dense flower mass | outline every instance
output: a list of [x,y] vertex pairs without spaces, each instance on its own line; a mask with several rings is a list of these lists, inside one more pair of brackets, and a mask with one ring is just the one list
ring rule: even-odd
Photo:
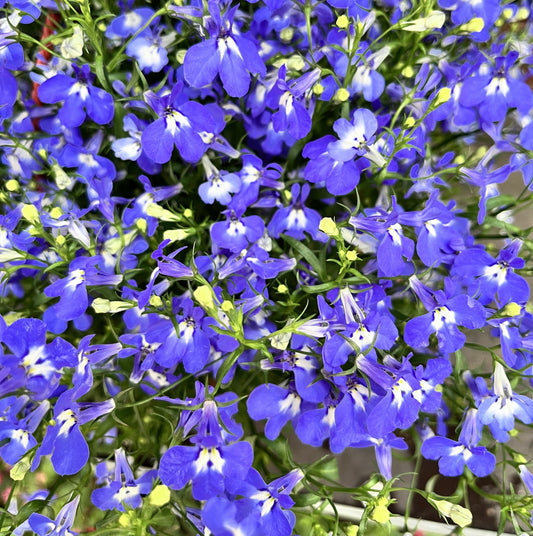
[[[366,507],[359,528],[364,535],[368,520],[387,523],[392,492],[422,495],[432,506],[468,502],[468,490],[501,503],[499,530],[532,531],[533,477],[515,443],[533,423],[533,319],[528,278],[533,249],[524,215],[533,200],[533,10],[526,0],[264,0],[69,2],[0,0],[0,459],[11,472],[7,490],[0,478],[1,533],[67,536],[75,534],[169,534],[230,535],[353,534],[353,528],[323,511],[342,488],[335,470],[336,454],[370,447],[376,460],[368,475],[354,475],[346,496]],[[440,476],[458,478],[457,491],[446,502],[431,485],[400,479],[393,457],[399,449],[411,460],[434,460]],[[297,442],[331,452],[311,464],[299,461]],[[489,492],[476,477],[493,477]],[[449,507],[439,512],[462,524]],[[520,477],[528,494],[516,492]]]

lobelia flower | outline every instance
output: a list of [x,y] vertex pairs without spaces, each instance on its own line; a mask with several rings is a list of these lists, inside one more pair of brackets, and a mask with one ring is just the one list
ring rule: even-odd
[[142,500],[141,495],[145,495],[151,492],[153,482],[157,477],[157,470],[152,470],[148,471],[139,478],[135,479],[131,468],[126,458],[125,451],[121,448],[115,450],[115,465],[114,478],[103,487],[95,489],[91,495],[91,500],[94,505],[101,510],[109,510],[116,509],[123,512],[125,511],[125,505],[129,508],[139,508],[142,504]]
[[392,205],[389,213],[381,209],[366,211],[364,216],[357,216],[350,218],[349,223],[358,231],[366,231],[375,236],[379,242],[377,249],[378,276],[393,277],[404,275],[412,275],[414,267],[411,261],[414,251],[414,241],[404,235],[401,223],[401,214],[397,207],[396,199],[393,195],[391,199]]
[[78,533],[72,532],[72,525],[74,524],[76,513],[80,498],[79,495],[66,504],[59,512],[54,521],[46,516],[36,513],[32,513],[26,521],[15,529],[13,533],[16,536],[23,536],[27,531],[31,531],[39,536],[73,536]]
[[175,40],[175,34],[171,33],[161,36],[161,30],[156,31],[152,28],[144,31],[129,42],[126,48],[126,54],[134,58],[137,62],[141,70],[146,73],[155,72],[159,72],[168,64],[167,48]]
[[469,295],[461,294],[456,294],[451,278],[445,278],[445,288],[432,293],[430,289],[421,283],[416,276],[411,276],[410,281],[411,287],[429,313],[410,319],[405,326],[404,333],[404,339],[406,343],[414,348],[428,346],[430,334],[435,333],[437,338],[439,350],[446,355],[461,349],[467,337],[458,329],[459,325],[470,329],[478,329],[484,326],[486,315],[484,307],[476,300]]
[[[133,0],[126,0],[126,2],[119,1],[119,5],[123,8],[124,13],[113,18],[112,18],[105,32],[106,37],[113,39],[120,38],[126,38],[134,34],[144,26],[155,13],[154,10],[148,7],[143,7],[132,10]],[[157,18],[153,20],[153,24],[157,24],[158,20]]]
[[114,286],[122,281],[122,275],[106,274],[101,271],[97,266],[102,263],[102,259],[99,255],[92,257],[80,257],[73,260],[69,267],[69,273],[67,277],[57,280],[44,289],[44,294],[49,297],[60,297],[59,301],[54,307],[57,315],[60,319],[67,320],[72,320],[81,316],[86,310],[89,303],[86,285],[109,285]]
[[509,71],[519,59],[519,52],[511,51],[504,57],[496,57],[491,74],[479,74],[466,79],[461,87],[460,103],[464,106],[477,108],[482,119],[487,122],[504,121],[509,108],[517,108],[520,113],[527,114],[531,107],[533,101],[531,89],[526,83],[510,75]]
[[381,95],[385,87],[385,81],[383,77],[377,70],[389,54],[390,50],[390,46],[385,46],[379,50],[366,56],[362,55],[360,64],[355,71],[350,87],[351,93],[362,93],[364,98],[368,102],[372,102],[378,99]]
[[124,131],[128,133],[128,137],[115,139],[112,143],[111,147],[116,157],[122,160],[127,160],[136,161],[141,169],[149,174],[156,174],[160,172],[160,165],[152,161],[144,152],[142,146],[142,134],[148,123],[139,119],[132,113],[125,115],[123,122]]
[[80,395],[74,390],[63,391],[55,403],[53,424],[48,426],[43,442],[38,448],[31,466],[32,472],[38,467],[42,456],[51,455],[51,461],[56,473],[60,475],[69,475],[78,473],[86,464],[89,458],[89,447],[79,427],[110,412],[116,407],[113,399],[98,403],[82,402],[76,402],[75,398]]
[[231,210],[227,210],[222,212],[227,218],[225,222],[216,222],[211,226],[210,233],[212,242],[221,248],[225,248],[234,253],[240,252],[248,247],[249,243],[254,243],[264,235],[265,225],[262,218],[255,215],[243,217],[242,212],[238,212]]
[[58,113],[59,118],[66,127],[77,127],[83,124],[87,115],[96,123],[102,125],[109,123],[114,117],[114,102],[112,96],[102,89],[95,87],[93,83],[95,77],[91,74],[89,64],[84,64],[81,68],[73,64],[76,78],[60,73],[48,79],[39,86],[38,94],[41,101],[45,103],[55,103],[65,101]]
[[24,370],[25,378],[25,386],[36,400],[43,400],[53,395],[62,377],[62,368],[72,368],[77,362],[76,351],[71,344],[59,337],[47,344],[46,339],[46,324],[40,320],[32,318],[17,320],[5,329],[0,340],[9,347],[13,354],[0,356],[0,362],[7,370],[20,367]]
[[[0,413],[0,442],[3,444],[0,447],[0,456],[7,464],[14,465],[31,449],[38,444],[33,434],[50,408],[50,404],[47,399],[34,407],[28,403],[28,397],[22,396],[16,400],[9,412],[5,410],[3,414]],[[16,414],[23,410],[26,416],[18,421]]]
[[302,399],[296,391],[294,384],[290,383],[288,388],[283,387],[273,384],[266,384],[256,387],[249,396],[247,402],[247,410],[250,417],[255,420],[268,419],[265,428],[265,435],[268,439],[273,440],[277,438],[285,424],[291,419],[295,426],[298,418],[303,412],[314,407],[312,404]]
[[345,162],[353,160],[357,156],[363,156],[370,160],[380,167],[386,163],[385,159],[379,152],[374,143],[374,137],[378,124],[374,114],[370,110],[364,109],[353,110],[352,123],[343,118],[338,119],[333,126],[334,131],[338,134],[339,140],[328,144],[328,153],[335,160]]
[[276,132],[288,131],[291,136],[297,140],[305,137],[310,132],[312,124],[311,115],[307,108],[300,102],[308,91],[320,79],[320,69],[318,68],[306,73],[297,79],[289,84],[285,81],[287,66],[283,63],[278,72],[278,78],[276,83],[267,95],[265,103],[269,108],[279,110],[272,115],[272,121],[273,127]]
[[164,484],[172,489],[179,490],[192,480],[192,495],[197,500],[208,500],[215,496],[223,494],[226,489],[230,489],[245,478],[251,466],[253,458],[253,450],[250,444],[244,441],[226,445],[214,445],[207,441],[207,445],[202,445],[202,438],[197,436],[195,446],[174,446],[167,450],[161,458],[159,470],[159,477]]
[[466,412],[458,442],[445,437],[434,436],[426,439],[422,445],[421,452],[426,459],[438,460],[439,470],[444,476],[459,476],[463,474],[465,465],[471,470],[473,474],[479,477],[487,476],[494,471],[496,460],[493,454],[482,446],[477,446],[481,438],[481,432],[477,424],[478,418],[476,409],[471,408]]
[[344,316],[344,330],[340,333],[335,333],[325,341],[322,351],[323,358],[326,369],[336,372],[338,367],[342,366],[347,361],[349,356],[358,353],[364,353],[370,355],[375,355],[374,347],[384,350],[389,350],[397,339],[398,333],[396,326],[389,316],[377,310],[371,310],[368,314],[364,312],[356,301],[350,289],[346,287],[339,292]]
[[322,234],[319,230],[319,226],[321,217],[317,211],[307,208],[304,204],[310,192],[310,185],[304,184],[301,188],[299,184],[294,184],[291,189],[291,206],[278,209],[267,226],[267,230],[271,237],[277,238],[283,233],[296,239],[304,240],[306,231],[314,240],[321,240]]
[[520,304],[525,304],[529,297],[529,286],[524,278],[515,273],[514,269],[522,269],[525,265],[525,261],[517,255],[523,243],[517,239],[509,242],[499,253],[496,259],[481,249],[476,247],[469,248],[456,257],[451,273],[463,279],[468,286],[469,295],[477,297],[478,301],[484,305],[488,305],[495,297],[501,306],[514,302]]
[[462,167],[458,170],[465,174],[467,182],[480,188],[479,195],[480,193],[478,220],[478,224],[482,224],[486,215],[486,205],[487,199],[499,195],[498,189],[495,185],[506,181],[513,170],[508,164],[490,172],[484,164],[484,158],[476,169],[469,169]]
[[297,483],[305,476],[301,469],[295,469],[283,476],[274,480],[267,485],[255,469],[250,469],[245,482],[237,492],[245,497],[244,502],[251,510],[261,512],[258,521],[260,533],[276,536],[290,536],[295,523],[295,516],[289,509],[295,504],[289,495]]
[[204,168],[207,181],[201,184],[198,189],[198,193],[203,202],[207,204],[212,204],[216,201],[223,205],[229,205],[232,199],[232,194],[238,193],[241,188],[241,179],[237,174],[224,171],[219,171],[205,155],[202,158],[202,164]]
[[502,442],[508,441],[509,437],[509,432],[513,430],[515,426],[515,418],[526,424],[531,424],[533,421],[533,401],[527,397],[513,392],[511,385],[505,373],[505,369],[500,363],[496,362],[494,367],[493,382],[493,395],[484,398],[478,408],[478,416],[481,423],[489,426],[490,430],[497,441]]
[[174,145],[178,150],[180,155],[186,162],[195,163],[199,161],[207,148],[201,136],[202,132],[213,133],[215,129],[214,120],[206,107],[194,101],[188,101],[180,104],[176,104],[184,85],[182,81],[175,85],[170,93],[160,97],[149,91],[145,93],[145,100],[159,117],[145,128],[141,137],[142,148],[147,156],[156,163],[163,164],[170,161]]
[[250,83],[250,72],[265,76],[266,68],[258,52],[258,48],[254,42],[233,30],[233,19],[238,6],[233,7],[221,14],[218,2],[209,0],[208,9],[211,16],[207,21],[206,28],[210,35],[208,39],[189,48],[183,60],[183,74],[187,83],[196,88],[201,88],[211,84],[218,73],[225,91],[232,97],[241,97],[247,94]]
[[302,152],[302,156],[310,159],[304,170],[304,176],[307,181],[320,185],[324,183],[328,192],[333,195],[343,195],[351,192],[358,185],[360,178],[360,171],[359,164],[363,161],[359,159],[355,161],[349,160],[345,162],[332,157],[329,151],[329,147],[338,140],[333,135],[328,135],[314,141],[307,143]]

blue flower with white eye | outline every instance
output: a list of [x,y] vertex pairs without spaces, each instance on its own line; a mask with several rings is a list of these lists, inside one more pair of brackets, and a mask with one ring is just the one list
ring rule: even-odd
[[377,70],[389,54],[390,50],[390,46],[385,46],[379,50],[362,57],[354,74],[350,87],[351,92],[356,93],[362,93],[364,98],[368,102],[372,102],[378,99],[381,95],[385,87],[385,81],[383,77]]
[[248,505],[251,511],[260,511],[258,522],[261,533],[276,536],[290,536],[295,523],[295,515],[289,509],[295,504],[289,495],[297,483],[303,478],[304,474],[301,469],[295,469],[285,475],[266,484],[260,475],[255,469],[251,469],[246,478],[245,483],[239,487],[237,493],[245,497],[243,502]]
[[338,140],[332,135],[327,135],[306,144],[302,152],[302,156],[310,159],[305,168],[304,172],[304,176],[307,181],[320,185],[324,183],[328,192],[333,195],[343,195],[352,192],[359,182],[360,178],[360,170],[358,164],[361,160],[352,161],[350,160],[345,162],[332,157],[329,151],[329,146]]
[[57,388],[63,373],[63,368],[70,368],[76,365],[77,361],[76,352],[71,344],[59,337],[48,343],[46,341],[47,336],[45,323],[37,319],[30,318],[17,320],[5,329],[0,340],[10,348],[14,355],[4,355],[0,359],[3,369],[8,370],[22,368],[26,377],[25,386],[32,394],[33,398],[37,400],[42,400],[51,396]]
[[300,240],[304,239],[306,233],[316,240],[320,240],[322,236],[319,230],[320,219],[320,215],[317,211],[307,208],[304,204],[310,192],[310,187],[306,182],[301,189],[299,184],[294,184],[291,189],[291,206],[278,209],[268,225],[267,230],[272,237],[278,237],[283,233]]
[[134,58],[142,71],[147,73],[154,72],[159,72],[168,64],[167,48],[174,39],[174,35],[161,36],[159,31],[153,29],[145,31],[129,42],[126,48],[126,54]]
[[276,83],[266,97],[266,105],[271,108],[277,110],[272,116],[272,121],[273,127],[276,132],[282,132],[287,131],[296,140],[304,138],[310,132],[312,124],[311,115],[307,108],[301,102],[307,91],[320,79],[320,69],[318,68],[303,75],[296,80],[289,83],[285,81],[287,68],[285,64],[280,67]]
[[517,256],[522,244],[521,240],[512,240],[499,253],[496,259],[482,249],[475,247],[467,249],[457,256],[451,271],[452,275],[461,278],[468,286],[468,292],[470,296],[476,296],[480,303],[487,306],[495,297],[501,306],[505,305],[510,302],[525,304],[528,300],[530,291],[527,281],[522,277],[516,274],[514,270],[524,268],[525,260]]
[[[132,10],[131,8],[133,1],[131,0],[127,0],[124,13],[118,16],[113,18],[107,27],[105,32],[105,36],[112,39],[121,38],[126,38],[134,34],[144,26],[155,13],[153,9],[147,7],[143,7]],[[157,24],[158,18],[153,20],[153,24]]]
[[69,274],[64,278],[56,280],[44,290],[45,295],[49,297],[59,297],[60,299],[54,308],[58,317],[64,320],[72,320],[81,316],[86,310],[89,303],[86,285],[109,285],[114,286],[122,281],[122,275],[107,274],[103,273],[97,266],[103,262],[98,255],[94,257],[80,257],[73,260],[69,267]]
[[445,476],[459,476],[463,474],[465,465],[471,470],[473,474],[479,477],[487,476],[494,471],[496,460],[494,455],[482,446],[477,446],[481,438],[481,432],[478,425],[477,410],[471,408],[466,413],[458,441],[445,437],[435,436],[427,438],[422,445],[421,452],[426,459],[439,460],[438,464],[440,473]]
[[32,513],[27,520],[13,531],[14,536],[23,536],[28,530],[39,536],[73,536],[79,533],[71,531],[74,523],[79,502],[81,496],[77,496],[76,498],[66,504],[59,512],[54,521],[46,516],[36,513]]
[[232,194],[238,193],[241,188],[241,179],[237,174],[224,171],[219,171],[211,162],[208,158],[204,156],[202,161],[207,177],[207,181],[201,184],[198,189],[198,193],[203,202],[207,204],[212,204],[216,201],[223,205],[228,205],[232,199]]
[[233,19],[238,6],[229,9],[221,15],[219,3],[211,0],[208,3],[208,9],[211,16],[208,21],[207,27],[210,37],[206,40],[196,44],[189,48],[183,60],[183,74],[186,81],[193,87],[200,88],[207,86],[212,83],[217,74],[219,74],[225,91],[232,97],[241,97],[247,94],[250,83],[250,73],[255,73],[265,77],[266,69],[263,61],[259,55],[257,46],[254,42],[233,30]]
[[481,423],[489,426],[490,430],[497,441],[502,442],[508,441],[509,437],[509,432],[513,430],[515,426],[515,418],[526,424],[531,424],[533,421],[533,400],[525,396],[513,392],[511,385],[505,373],[504,367],[500,363],[496,363],[493,378],[493,395],[484,398],[481,402],[478,409],[478,416]]
[[225,222],[217,222],[212,225],[210,231],[212,241],[217,247],[227,249],[232,252],[237,253],[248,247],[249,243],[253,243],[260,239],[264,234],[265,226],[262,218],[255,215],[243,217],[242,215],[232,210],[223,211],[227,218]]
[[112,142],[111,147],[116,157],[122,160],[127,160],[136,161],[142,170],[149,174],[156,174],[160,172],[161,167],[150,159],[146,155],[142,148],[142,141],[141,143],[142,134],[148,123],[139,119],[133,114],[127,114],[123,120],[124,130],[130,135],[124,138],[119,138]]
[[268,419],[265,428],[265,435],[268,439],[272,440],[276,439],[287,422],[292,421],[296,423],[302,412],[314,407],[312,404],[302,399],[291,384],[286,388],[273,384],[265,384],[255,388],[249,396],[247,402],[247,408],[249,416],[255,420]]
[[113,399],[98,403],[82,402],[74,401],[78,394],[74,389],[61,393],[54,407],[54,423],[48,426],[43,442],[38,448],[31,466],[32,471],[38,467],[42,456],[51,455],[51,461],[55,471],[59,475],[69,475],[78,473],[86,464],[89,458],[89,448],[86,440],[81,431],[80,426],[110,412],[116,407]]
[[150,493],[153,482],[157,477],[157,470],[146,471],[140,478],[135,479],[131,468],[126,458],[125,451],[121,448],[115,450],[115,466],[114,477],[102,487],[94,490],[91,495],[91,500],[94,505],[101,510],[110,510],[115,509],[124,512],[126,506],[130,508],[139,508],[142,504],[142,500],[141,496]]
[[83,124],[87,114],[96,123],[102,125],[109,123],[114,117],[114,102],[112,96],[102,89],[93,86],[94,77],[91,73],[89,64],[85,64],[80,68],[73,64],[76,77],[75,79],[67,75],[60,73],[48,79],[39,86],[38,94],[41,101],[49,104],[65,101],[58,113],[61,122],[67,127],[77,127]]
[[[21,459],[23,455],[38,444],[33,434],[50,408],[50,404],[47,399],[34,407],[28,403],[28,397],[24,396],[18,398],[13,405],[16,408],[9,412],[5,410],[0,415],[0,449],[0,457],[7,463],[11,465],[15,464]],[[26,416],[19,420],[16,417],[16,413],[23,410]]]
[[253,459],[253,449],[248,442],[243,441],[224,446],[210,444],[202,445],[202,438],[198,438],[198,443],[194,446],[173,446],[162,455],[159,468],[159,477],[164,484],[172,489],[180,490],[192,480],[192,495],[197,500],[207,500],[215,496],[220,495],[228,488],[234,487],[237,482],[243,481],[251,466]]
[[355,110],[352,115],[352,123],[343,117],[334,122],[333,128],[340,140],[328,143],[328,154],[335,160],[345,162],[353,160],[357,156],[364,156],[378,165],[384,165],[385,161],[384,157],[380,154],[373,144],[378,126],[377,120],[374,114],[369,110],[363,108]]
[[419,281],[416,276],[411,276],[410,283],[413,290],[417,295],[428,312],[424,315],[410,319],[405,326],[404,333],[404,339],[407,344],[415,348],[428,346],[430,334],[434,333],[437,337],[439,349],[445,355],[459,350],[464,344],[466,337],[457,327],[461,326],[471,329],[478,329],[484,327],[486,315],[484,307],[477,300],[466,294],[455,294],[453,283],[448,277],[445,281],[445,290],[439,290],[434,293]]
[[519,52],[511,51],[506,57],[496,57],[492,73],[475,75],[465,80],[462,86],[459,100],[463,106],[477,108],[480,116],[484,122],[494,122],[504,120],[510,108],[517,108],[520,113],[526,115],[529,111],[533,101],[532,92],[528,85],[523,81],[510,75],[509,71],[519,59]]
[[182,82],[176,84],[170,94],[159,97],[151,92],[145,93],[145,99],[150,106],[157,114],[159,118],[147,126],[142,133],[141,142],[143,150],[150,159],[159,164],[164,164],[171,159],[173,148],[175,145],[184,161],[191,163],[197,163],[206,151],[207,147],[202,138],[201,133],[213,133],[215,129],[214,120],[206,107],[194,101],[190,101],[177,105],[176,102],[180,96],[183,86]]

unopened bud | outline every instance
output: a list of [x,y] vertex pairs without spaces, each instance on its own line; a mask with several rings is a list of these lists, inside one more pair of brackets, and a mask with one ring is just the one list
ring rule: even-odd
[[342,15],[337,18],[336,23],[337,26],[342,29],[347,29],[349,26],[349,20],[347,16],[346,15]]

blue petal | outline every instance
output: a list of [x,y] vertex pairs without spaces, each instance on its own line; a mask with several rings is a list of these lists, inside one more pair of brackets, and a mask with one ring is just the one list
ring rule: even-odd
[[86,441],[76,424],[66,435],[60,434],[56,438],[54,444],[54,450],[51,459],[54,469],[59,475],[70,475],[79,472],[85,465],[89,458],[89,449]]
[[150,159],[159,164],[163,164],[169,161],[172,154],[174,142],[174,138],[170,130],[166,126],[165,118],[160,118],[155,121],[146,127],[142,134],[141,141],[144,152]]
[[102,89],[89,86],[89,96],[86,102],[86,109],[89,116],[94,122],[101,125],[109,123],[113,119],[114,113],[114,102],[112,96]]
[[56,74],[56,75],[48,79],[41,84],[38,89],[38,98],[44,103],[56,103],[66,98],[70,89],[76,82],[75,80],[68,76],[63,74]]
[[210,39],[197,44],[190,47],[184,57],[183,66],[183,75],[188,84],[194,87],[201,88],[212,83],[219,70],[221,57],[217,48],[215,39]]

